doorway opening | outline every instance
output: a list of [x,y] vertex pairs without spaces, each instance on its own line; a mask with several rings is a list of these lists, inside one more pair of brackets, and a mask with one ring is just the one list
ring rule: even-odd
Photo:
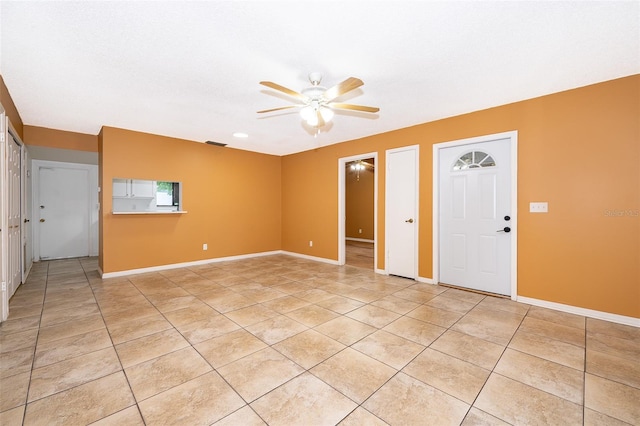
[[377,266],[376,239],[377,233],[377,197],[378,189],[376,168],[377,164],[377,153],[373,152],[339,159],[339,224],[338,247],[338,264],[343,265],[349,265],[374,270]]

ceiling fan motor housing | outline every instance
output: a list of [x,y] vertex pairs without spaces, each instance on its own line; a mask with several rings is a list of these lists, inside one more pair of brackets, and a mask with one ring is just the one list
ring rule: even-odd
[[324,100],[323,95],[326,90],[326,88],[318,85],[319,86],[314,86],[306,88],[301,91],[302,94],[308,97],[310,101],[319,101]]

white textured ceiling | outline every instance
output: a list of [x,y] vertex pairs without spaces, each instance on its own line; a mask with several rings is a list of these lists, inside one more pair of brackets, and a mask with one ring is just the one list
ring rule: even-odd
[[[640,73],[640,1],[470,1],[263,1],[153,2],[81,1],[18,2],[1,0],[1,47],[0,71],[25,124],[95,134],[105,125],[198,141],[215,140],[240,149],[283,155],[629,75]],[[290,104],[288,98],[257,83],[266,79],[298,91],[308,85],[307,76],[310,71],[321,71],[327,88],[353,75],[364,81],[364,86],[340,99],[350,103],[381,107],[379,114],[337,113],[331,125],[315,138],[307,131],[295,110],[258,115],[256,111]],[[233,132],[248,132],[248,139],[233,138]]]

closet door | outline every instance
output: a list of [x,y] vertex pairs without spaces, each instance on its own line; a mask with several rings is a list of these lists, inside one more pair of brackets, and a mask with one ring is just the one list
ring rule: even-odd
[[9,135],[7,147],[8,200],[7,210],[8,216],[8,253],[7,272],[8,282],[7,289],[9,298],[14,294],[21,282],[21,197],[21,146]]

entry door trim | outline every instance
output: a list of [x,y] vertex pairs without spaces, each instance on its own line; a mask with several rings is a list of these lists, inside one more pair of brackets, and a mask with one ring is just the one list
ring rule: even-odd
[[420,179],[420,145],[418,144],[386,150],[385,163],[385,241],[384,243],[385,247],[384,254],[385,266],[384,271],[385,275],[389,275],[389,251],[388,247],[389,237],[389,233],[388,212],[390,211],[389,198],[386,196],[388,188],[388,174],[389,156],[394,153],[411,150],[415,150],[415,211],[413,217],[415,222],[414,233],[414,246],[413,250],[414,256],[414,280],[419,280],[419,217],[420,207],[419,203]]
[[362,160],[370,158],[374,158],[375,169],[374,172],[374,271],[379,272],[377,269],[377,249],[378,239],[377,235],[378,187],[378,152],[371,152],[348,157],[339,158],[338,163],[338,256],[338,265],[342,266],[346,264],[346,174],[346,164],[353,161]]
[[517,300],[517,244],[518,226],[517,195],[517,161],[518,131],[511,131],[500,133],[439,143],[433,145],[433,218],[433,284],[439,283],[439,254],[440,248],[439,227],[440,207],[439,203],[440,195],[439,191],[440,183],[440,149],[492,141],[500,139],[510,139],[511,183],[511,244],[510,248],[511,262],[510,280],[511,286],[511,300]]

